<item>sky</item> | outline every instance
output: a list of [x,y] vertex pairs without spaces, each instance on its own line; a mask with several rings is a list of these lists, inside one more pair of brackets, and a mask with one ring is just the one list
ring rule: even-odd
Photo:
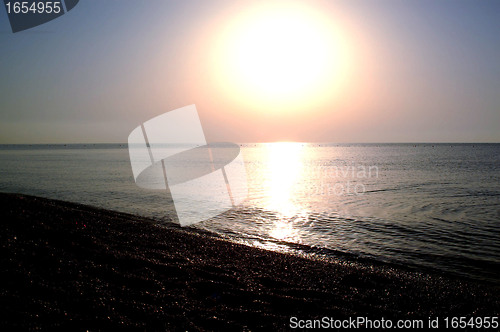
[[208,141],[257,142],[287,141],[356,143],[367,142],[500,142],[500,1],[367,1],[187,1],[82,0],[73,10],[54,20],[35,28],[12,34],[5,8],[0,8],[0,144],[29,143],[124,143],[134,128],[147,120],[171,110],[192,104],[196,105]]

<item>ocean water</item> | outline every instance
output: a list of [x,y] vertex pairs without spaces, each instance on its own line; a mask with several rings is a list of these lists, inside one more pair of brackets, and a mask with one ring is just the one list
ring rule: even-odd
[[[240,145],[247,173],[248,199],[237,207],[209,220],[190,226],[195,231],[208,231],[235,241],[272,250],[289,251],[328,256],[349,255],[397,264],[418,270],[433,270],[464,277],[500,283],[500,144],[339,144],[269,143]],[[172,199],[166,191],[141,189],[134,182],[126,144],[98,145],[0,145],[0,191],[21,193],[87,204],[148,217],[166,223],[172,221]]]

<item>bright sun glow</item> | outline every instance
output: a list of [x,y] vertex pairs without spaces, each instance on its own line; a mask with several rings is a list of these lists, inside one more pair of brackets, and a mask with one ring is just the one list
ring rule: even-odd
[[269,106],[292,107],[298,103],[310,105],[327,96],[332,94],[344,75],[345,63],[345,48],[332,23],[323,16],[319,10],[313,10],[305,5],[294,3],[263,4],[241,14],[228,24],[216,48],[216,69],[220,86],[228,93],[239,99],[243,98],[244,102],[268,108]]
[[329,51],[324,39],[317,27],[310,23],[310,19],[299,13],[294,12],[290,13],[264,13],[254,24],[250,25],[243,31],[233,50],[234,60],[232,64],[237,75],[251,88],[259,91],[260,93],[275,97],[287,96],[296,93],[300,93],[321,79],[321,75],[329,65],[328,56]]

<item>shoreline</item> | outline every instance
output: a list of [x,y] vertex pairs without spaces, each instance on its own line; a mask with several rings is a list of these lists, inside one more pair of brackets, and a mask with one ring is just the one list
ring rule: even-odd
[[392,265],[340,257],[338,261],[319,260],[246,246],[173,226],[157,226],[149,219],[77,204],[17,194],[0,194],[4,224],[1,234],[1,262],[7,281],[1,285],[1,326],[7,329],[53,328],[102,330],[130,328],[161,330],[195,329],[202,330],[273,328],[279,330],[289,329],[290,318],[315,319],[323,317],[347,318],[364,317],[393,319],[441,317],[497,317],[500,313],[500,287],[489,284],[432,273],[401,269]]

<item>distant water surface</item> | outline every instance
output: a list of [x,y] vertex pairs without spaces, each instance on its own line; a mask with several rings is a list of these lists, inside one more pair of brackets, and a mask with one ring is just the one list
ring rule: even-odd
[[[273,250],[297,250],[329,255],[343,253],[408,266],[415,269],[430,269],[500,284],[500,144],[340,144],[269,143],[241,145],[248,177],[249,197],[242,205],[208,221],[197,224],[194,228],[207,230],[240,242]],[[22,193],[87,204],[148,217],[163,221],[171,221],[172,201],[165,191],[140,189],[134,183],[126,144],[96,145],[0,145],[0,191]]]

